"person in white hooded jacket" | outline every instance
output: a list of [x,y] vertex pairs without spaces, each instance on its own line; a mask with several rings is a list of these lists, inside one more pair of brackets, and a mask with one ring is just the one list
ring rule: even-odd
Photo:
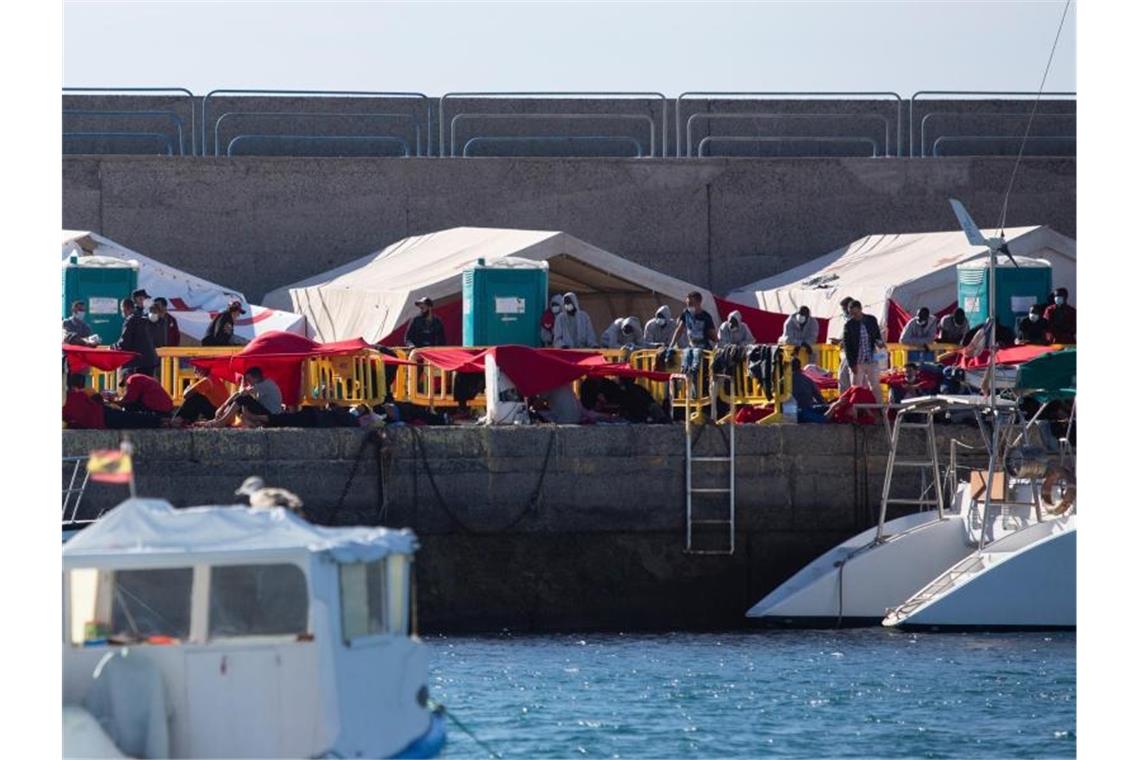
[[575,293],[567,292],[563,297],[563,310],[556,316],[553,334],[553,348],[598,348],[598,340],[589,316],[579,308],[578,299]]
[[733,345],[742,347],[755,344],[756,341],[749,328],[745,323],[739,310],[735,310],[729,313],[727,320],[719,326],[717,348],[722,348]]
[[622,348],[629,345],[638,348],[643,347],[640,321],[635,317],[631,316],[617,319],[603,332],[600,345],[604,348]]
[[[676,328],[676,322],[673,317],[669,305],[663,305],[657,309],[653,318],[647,321],[644,329],[643,340],[646,346],[667,346]],[[687,348],[687,336],[682,334],[678,340],[677,348]]]
[[805,349],[808,353],[808,358],[805,364],[814,361],[814,344],[818,341],[819,327],[817,319],[811,316],[809,306],[803,305],[785,321],[782,334],[777,343]]

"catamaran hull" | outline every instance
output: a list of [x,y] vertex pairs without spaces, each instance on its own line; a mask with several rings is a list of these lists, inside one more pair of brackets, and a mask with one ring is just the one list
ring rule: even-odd
[[992,555],[997,559],[986,564],[984,569],[966,577],[907,614],[889,613],[883,624],[907,629],[970,630],[1037,630],[1072,629],[1076,627],[1076,532],[1075,516],[1067,526],[1040,524],[1025,531],[1037,530],[1041,535],[1015,551]]
[[750,609],[746,616],[766,624],[802,627],[879,625],[888,608],[898,605],[970,552],[963,520],[957,515],[940,520],[936,511],[909,514],[884,524],[884,533],[889,537],[883,543],[875,544],[876,527],[865,531],[826,552],[794,575]]

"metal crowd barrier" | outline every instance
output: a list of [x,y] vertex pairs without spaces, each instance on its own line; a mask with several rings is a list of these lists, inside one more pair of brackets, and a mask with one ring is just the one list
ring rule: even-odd
[[[961,119],[969,118],[1002,119],[1018,119],[1024,122],[1031,116],[1030,112],[1020,112],[1014,113],[1000,112],[931,111],[922,116],[919,133],[920,157],[926,157],[928,121],[942,117],[949,117]],[[934,139],[932,146],[932,155],[937,156],[939,147],[943,140],[962,140],[977,139],[981,140],[1010,139],[1019,141],[1023,138],[1021,134],[1005,136],[987,135],[953,134],[955,135],[940,135]],[[1071,120],[1075,131],[1076,112],[1072,113],[1037,113],[1033,115],[1035,121],[1054,119],[1066,119]],[[1053,135],[1029,136],[1029,140],[1040,139],[1070,139],[1075,141],[1075,135]],[[939,134],[932,128],[932,133]]]
[[704,147],[709,141],[759,141],[763,140],[776,141],[843,141],[856,142],[865,141],[871,143],[873,156],[884,155],[891,156],[891,142],[889,120],[881,114],[808,114],[800,113],[736,112],[714,113],[698,112],[689,116],[686,122],[686,157],[693,157],[693,127],[697,121],[727,121],[735,119],[763,119],[786,120],[806,119],[815,120],[838,119],[864,119],[881,121],[883,132],[883,144],[880,149],[878,141],[867,137],[855,136],[805,136],[790,135],[765,137],[749,136],[711,135],[702,139],[697,145],[697,157],[702,156]]
[[191,359],[229,356],[240,351],[243,346],[195,346],[193,347],[165,347],[157,349],[160,362],[160,383],[177,406],[183,402],[185,389],[195,381]]
[[[61,89],[65,94],[98,95],[129,95],[146,94],[155,96],[168,95],[179,97],[185,96],[188,100],[191,122],[190,128],[191,136],[191,155],[198,154],[197,142],[198,134],[195,112],[195,96],[189,89],[178,87],[65,87]],[[179,125],[179,134],[181,138],[181,118],[174,115]],[[73,113],[84,113],[81,111],[73,111]]]
[[[168,111],[149,111],[95,110],[90,111],[66,109],[61,112],[64,117],[73,116],[88,117],[163,118],[169,120],[177,135],[178,155],[182,156],[186,155],[184,136],[184,121],[178,114]],[[158,138],[164,141],[169,155],[174,155],[173,146],[169,136],[161,133],[147,132],[105,132],[101,131],[85,132],[71,132],[64,130],[63,139],[75,139],[84,138],[93,139],[103,137],[109,138],[138,137],[150,139]]]
[[916,157],[915,144],[915,103],[924,98],[931,99],[930,96],[950,97],[964,96],[969,98],[988,97],[1003,97],[1016,96],[1020,98],[1045,97],[1076,98],[1076,92],[1043,92],[1039,93],[1031,91],[975,91],[927,90],[922,90],[914,92],[909,100],[908,111],[908,140],[910,148],[909,153],[910,157]]

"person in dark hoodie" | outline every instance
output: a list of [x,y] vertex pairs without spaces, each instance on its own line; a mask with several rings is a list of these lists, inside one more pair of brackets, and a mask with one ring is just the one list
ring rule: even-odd
[[431,298],[425,297],[414,302],[420,313],[410,322],[405,334],[405,345],[409,348],[440,346],[446,345],[443,322],[433,314],[433,302]]
[[1032,304],[1028,315],[1017,321],[1016,344],[1046,345],[1050,343],[1048,332],[1048,323],[1043,317],[1043,307],[1039,304]]
[[132,358],[121,370],[120,377],[124,379],[135,372],[155,376],[159,363],[147,318],[137,310],[134,298],[124,298],[121,302],[121,311],[124,322],[120,339],[112,345],[113,349],[136,352],[137,356]]
[[238,315],[246,313],[240,300],[232,300],[226,310],[219,313],[213,318],[201,342],[202,346],[227,346],[237,344],[234,338],[235,328],[235,321]]

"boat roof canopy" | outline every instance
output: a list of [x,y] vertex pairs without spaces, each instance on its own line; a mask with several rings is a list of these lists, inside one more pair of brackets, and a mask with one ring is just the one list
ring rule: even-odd
[[134,498],[124,502],[67,542],[63,549],[64,567],[139,567],[149,565],[169,566],[173,561],[233,563],[235,559],[251,561],[318,554],[328,555],[338,563],[371,562],[392,554],[412,554],[418,547],[417,539],[409,529],[396,530],[376,527],[325,527],[313,525],[283,508],[251,508],[245,505],[196,507],[177,509],[165,500]]

